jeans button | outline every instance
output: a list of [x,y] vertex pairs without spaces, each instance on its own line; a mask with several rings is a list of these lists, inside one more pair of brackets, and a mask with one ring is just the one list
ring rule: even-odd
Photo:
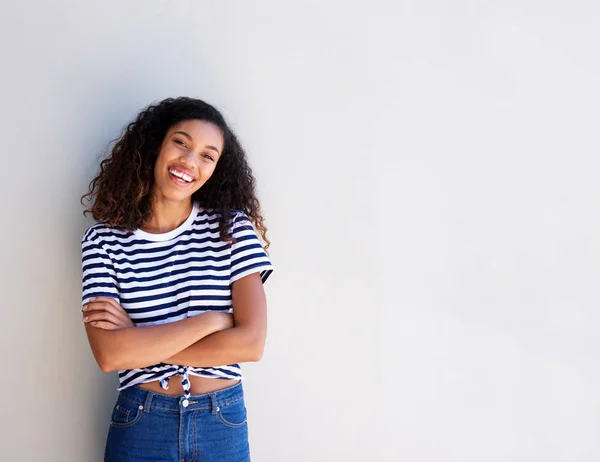
[[182,403],[183,406],[186,407],[189,405],[189,401],[186,399],[184,399]]

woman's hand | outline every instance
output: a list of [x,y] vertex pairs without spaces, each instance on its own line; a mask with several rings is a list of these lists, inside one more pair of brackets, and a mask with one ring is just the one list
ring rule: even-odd
[[82,308],[83,320],[85,323],[89,323],[94,327],[106,330],[114,330],[129,327],[136,327],[125,311],[114,298],[102,296],[100,296],[93,299]]
[[[83,321],[90,324],[94,327],[106,330],[114,330],[129,327],[135,327],[125,310],[120,306],[114,298],[109,297],[99,296],[87,303],[82,309]],[[234,327],[234,320],[233,315],[223,312],[213,311],[209,311],[199,315],[198,319],[208,320],[212,328],[210,333],[213,333]]]
[[203,319],[209,318],[211,324],[213,328],[213,333],[216,332],[234,327],[234,319],[233,315],[224,312],[214,311],[210,311],[200,314],[205,318]]

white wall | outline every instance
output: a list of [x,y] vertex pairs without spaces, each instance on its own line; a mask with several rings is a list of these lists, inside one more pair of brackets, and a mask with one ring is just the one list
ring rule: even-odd
[[100,462],[116,380],[95,367],[80,320],[80,235],[88,225],[77,201],[95,172],[100,151],[144,105],[167,96],[188,95],[207,99],[225,112],[246,147],[257,176],[277,270],[266,286],[269,300],[269,338],[264,360],[244,367],[252,453],[255,461],[584,462],[599,460],[598,285],[600,265],[598,158],[600,9],[592,2],[442,2],[275,2],[130,1],[62,2],[3,2],[0,12],[2,131],[2,268],[3,320],[0,335],[3,361],[0,460]]

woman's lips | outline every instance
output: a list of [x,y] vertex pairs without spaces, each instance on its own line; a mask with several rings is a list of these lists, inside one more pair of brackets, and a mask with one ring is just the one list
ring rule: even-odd
[[184,180],[177,177],[169,172],[169,176],[174,183],[179,186],[183,187],[187,187],[191,186],[194,182],[194,180],[190,182],[189,183]]

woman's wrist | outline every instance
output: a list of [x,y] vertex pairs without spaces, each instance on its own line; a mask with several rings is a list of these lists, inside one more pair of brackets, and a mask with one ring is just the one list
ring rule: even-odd
[[196,321],[201,336],[198,340],[208,335],[228,328],[233,327],[233,318],[230,314],[219,312],[211,312],[209,311],[196,316],[192,318]]

